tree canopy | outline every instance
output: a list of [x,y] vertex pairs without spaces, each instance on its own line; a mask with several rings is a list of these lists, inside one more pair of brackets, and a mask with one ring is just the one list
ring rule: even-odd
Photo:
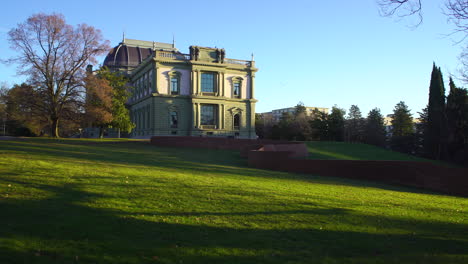
[[89,64],[96,63],[96,56],[103,54],[110,49],[108,41],[104,41],[101,32],[93,27],[85,24],[80,24],[75,27],[66,23],[64,16],[60,14],[47,14],[39,13],[31,16],[23,23],[19,24],[8,32],[9,40],[11,48],[17,51],[18,55],[8,61],[18,64],[18,73],[29,77],[28,83],[33,86],[38,96],[44,104],[41,110],[43,116],[47,118],[50,123],[51,135],[55,137],[59,137],[59,125],[65,114],[65,109],[74,108],[80,103],[83,90],[83,80],[85,76],[85,67]]

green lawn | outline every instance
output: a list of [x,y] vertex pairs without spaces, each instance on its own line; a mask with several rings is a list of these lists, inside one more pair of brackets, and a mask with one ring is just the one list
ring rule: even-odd
[[[374,183],[261,170],[248,168],[237,152],[193,149],[160,148],[136,141],[113,143],[109,141],[28,139],[19,141],[0,141],[0,263],[259,263],[468,263],[468,199]],[[341,153],[344,157],[358,155],[353,151]]]
[[429,161],[429,160],[397,152],[391,151],[371,145],[356,143],[334,142],[315,141],[306,143],[309,150],[311,160],[312,159],[324,159],[328,160],[332,159],[353,160],[391,160],[414,161]]

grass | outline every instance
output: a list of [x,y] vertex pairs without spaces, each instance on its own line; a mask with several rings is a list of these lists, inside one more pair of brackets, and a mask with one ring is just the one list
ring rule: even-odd
[[[237,152],[193,149],[159,148],[137,141],[121,141],[28,139],[19,141],[0,141],[0,263],[468,263],[468,199],[374,183],[261,170],[249,168]],[[352,152],[338,151],[345,156],[359,155]]]
[[414,156],[392,151],[370,145],[357,143],[334,142],[318,141],[307,142],[307,146],[310,154],[310,159],[324,159],[328,160],[332,159],[355,160],[390,160],[413,161],[422,161],[435,162],[429,160]]

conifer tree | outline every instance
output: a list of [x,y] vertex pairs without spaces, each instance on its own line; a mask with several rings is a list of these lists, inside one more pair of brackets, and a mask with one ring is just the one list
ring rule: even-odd
[[453,161],[461,162],[461,156],[468,156],[468,152],[465,150],[468,146],[468,93],[467,89],[457,88],[451,77],[450,80],[450,92],[447,98],[447,105],[446,109],[448,128],[448,151]]
[[424,133],[424,151],[429,158],[438,159],[442,159],[446,154],[446,137],[447,133],[446,127],[447,123],[445,113],[445,91],[442,74],[440,68],[436,67],[434,62],[429,90],[429,99],[427,117],[427,124]]
[[365,125],[365,133],[364,131],[365,139],[365,143],[382,147],[385,146],[386,140],[386,131],[384,123],[384,118],[381,113],[379,108],[373,108],[368,114],[367,119]]
[[330,140],[337,141],[343,141],[344,139],[344,128],[345,118],[344,120],[345,110],[340,108],[339,109],[336,105],[332,107],[332,111],[328,117],[328,128],[329,132]]
[[351,105],[345,124],[345,129],[346,139],[347,141],[356,142],[363,142],[364,140],[364,120],[362,117],[361,111],[357,105]]
[[402,152],[408,153],[412,153],[414,149],[414,126],[411,113],[406,104],[402,100],[395,106],[392,117],[392,133],[390,141],[392,149]]

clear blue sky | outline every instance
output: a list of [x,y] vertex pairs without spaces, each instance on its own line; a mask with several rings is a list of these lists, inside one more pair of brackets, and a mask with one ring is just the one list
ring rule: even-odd
[[[249,60],[253,52],[258,70],[256,82],[257,113],[296,105],[300,100],[307,106],[331,107],[335,104],[348,110],[351,104],[357,104],[365,116],[373,107],[379,107],[384,115],[391,113],[395,104],[402,100],[406,102],[414,114],[427,105],[428,89],[433,61],[442,68],[446,83],[450,74],[456,74],[459,64],[457,57],[462,47],[454,45],[453,38],[444,36],[453,29],[441,12],[443,0],[424,0],[424,23],[415,29],[410,28],[411,19],[399,21],[389,18],[380,17],[375,0],[329,0],[325,1],[293,0],[286,1],[262,0],[213,1],[209,0],[189,1],[115,1],[35,1],[8,1],[2,4],[2,14],[0,18],[0,58],[4,59],[12,56],[7,39],[7,32],[34,13],[43,12],[48,13],[55,12],[64,14],[69,24],[86,23],[102,30],[104,36],[114,46],[121,42],[123,30],[128,38],[171,43],[174,33],[177,48],[188,54],[188,46],[195,45],[225,48],[228,58]],[[0,65],[0,81],[7,81],[9,85],[23,81],[25,77],[15,76],[15,66]]]

